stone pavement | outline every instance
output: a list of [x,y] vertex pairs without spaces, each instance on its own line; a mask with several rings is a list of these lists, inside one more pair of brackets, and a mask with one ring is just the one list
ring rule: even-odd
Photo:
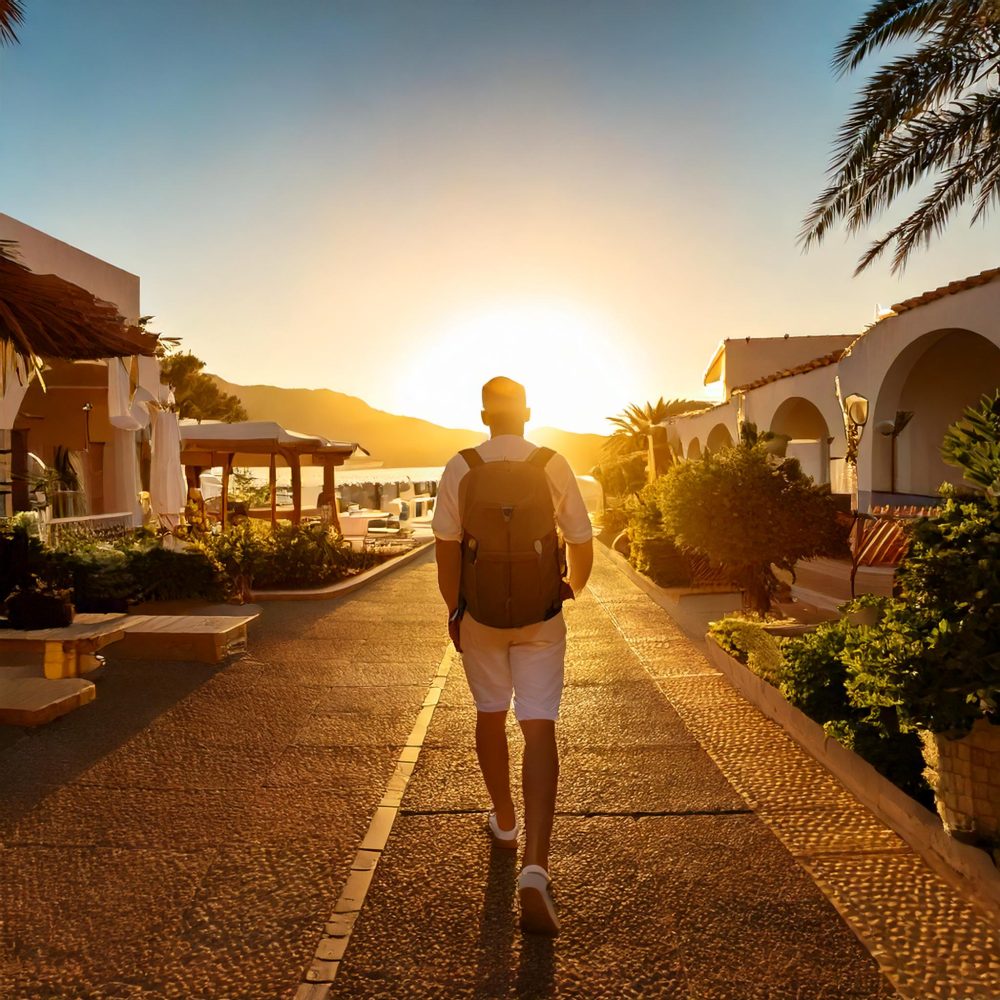
[[[447,654],[430,557],[334,604],[270,604],[251,636],[249,655],[221,669],[189,664],[112,664],[95,704],[0,750],[0,997],[250,998],[597,997],[775,998],[1000,997],[1000,938],[992,927],[774,726],[737,697],[661,609],[599,556],[592,588],[568,609],[571,649],[563,716],[558,728],[563,764],[552,866],[564,930],[555,942],[521,937],[516,921],[516,859],[490,848],[484,829],[486,799],[474,760],[471,706],[462,672]],[[381,816],[403,794],[384,853],[358,852],[373,814]],[[308,968],[333,982],[297,988]],[[513,767],[519,766],[519,740],[512,727]]]

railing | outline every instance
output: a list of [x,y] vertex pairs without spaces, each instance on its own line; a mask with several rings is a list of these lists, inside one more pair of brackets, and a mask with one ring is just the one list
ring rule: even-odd
[[129,512],[117,512],[109,514],[54,518],[49,519],[45,527],[48,544],[54,546],[76,540],[95,540],[110,541],[123,539],[135,531],[135,523],[133,514]]

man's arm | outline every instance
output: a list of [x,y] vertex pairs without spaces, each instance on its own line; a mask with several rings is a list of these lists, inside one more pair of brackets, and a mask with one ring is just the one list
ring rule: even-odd
[[447,606],[449,615],[455,610],[459,602],[461,570],[461,543],[456,541],[445,541],[438,538],[435,543],[435,554],[436,558],[439,590]]
[[568,582],[575,595],[581,593],[590,576],[593,564],[593,540],[580,543],[566,543],[568,568]]

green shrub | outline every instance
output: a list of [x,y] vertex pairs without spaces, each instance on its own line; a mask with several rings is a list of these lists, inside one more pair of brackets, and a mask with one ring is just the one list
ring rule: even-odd
[[896,575],[900,598],[886,601],[880,622],[851,641],[843,653],[849,669],[848,687],[855,702],[874,711],[887,707],[897,710],[903,725],[935,732],[966,731],[978,717],[997,718],[1000,699],[1000,508],[987,498],[960,497],[949,488],[938,516],[923,519],[912,526],[909,550]]
[[814,632],[789,639],[784,646],[784,662],[779,687],[784,697],[816,722],[824,724],[856,718],[860,713],[852,710],[848,702],[846,687],[847,669],[842,657],[850,627],[845,620],[821,624]]
[[636,496],[629,499],[626,506],[629,517],[628,528],[630,547],[629,561],[639,571],[661,586],[681,586],[691,583],[691,571],[688,559],[664,526],[660,501],[662,488],[662,479],[644,487]]
[[[863,641],[863,633],[871,631],[867,626],[851,626],[846,620],[825,623],[804,636],[778,639],[766,632],[762,620],[732,617],[711,624],[710,631],[720,646],[763,679],[778,688],[788,701],[824,728],[828,735],[858,754],[905,792],[926,805],[932,805],[933,795],[923,776],[924,765],[918,735],[914,732],[900,730],[894,709],[884,706],[873,710],[872,706],[857,704],[852,700],[849,669],[843,655],[852,641]],[[870,602],[860,601],[847,606],[849,610],[861,605],[870,606]]]
[[335,531],[319,524],[297,525],[282,521],[272,530],[270,523],[249,519],[230,526],[225,532],[206,536],[194,546],[221,569],[230,592],[246,596],[253,587],[264,589],[289,589],[322,586],[358,572],[385,559],[384,555],[354,551]]
[[782,641],[764,630],[762,619],[732,616],[710,624],[710,633],[723,649],[746,666],[757,676],[776,687],[780,685],[783,670]]
[[673,466],[664,477],[660,495],[664,527],[680,545],[706,556],[714,564],[724,566],[743,591],[745,610],[766,615],[778,583],[771,567],[792,571],[797,560],[822,555],[847,555],[847,533],[838,521],[838,504],[827,488],[815,485],[794,459],[779,459],[769,454],[767,441],[747,435],[743,444]]
[[136,594],[138,600],[169,600],[184,599],[221,600],[226,594],[225,582],[218,568],[205,554],[194,551],[176,551],[157,546],[144,549],[136,549],[128,553],[128,565],[136,584]]

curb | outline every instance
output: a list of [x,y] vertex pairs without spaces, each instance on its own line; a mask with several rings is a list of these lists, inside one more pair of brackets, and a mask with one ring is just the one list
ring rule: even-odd
[[325,587],[296,590],[252,590],[251,599],[256,602],[324,600],[336,599],[351,593],[415,561],[427,552],[434,540],[431,536],[403,554],[392,558],[355,576]]
[[827,735],[821,726],[787,701],[777,689],[760,678],[719,646],[711,636],[706,636],[706,643],[710,660],[742,696],[778,725],[829,771],[865,806],[897,834],[938,873],[996,919],[1000,919],[1000,872],[984,851],[955,840],[945,830],[939,818],[899,789],[862,758]]
[[666,588],[660,586],[636,570],[622,554],[606,546],[605,553],[620,571],[632,582],[642,590],[662,608],[668,611],[675,609],[683,598],[723,594],[733,594],[740,593],[729,586],[721,585],[689,586]]

